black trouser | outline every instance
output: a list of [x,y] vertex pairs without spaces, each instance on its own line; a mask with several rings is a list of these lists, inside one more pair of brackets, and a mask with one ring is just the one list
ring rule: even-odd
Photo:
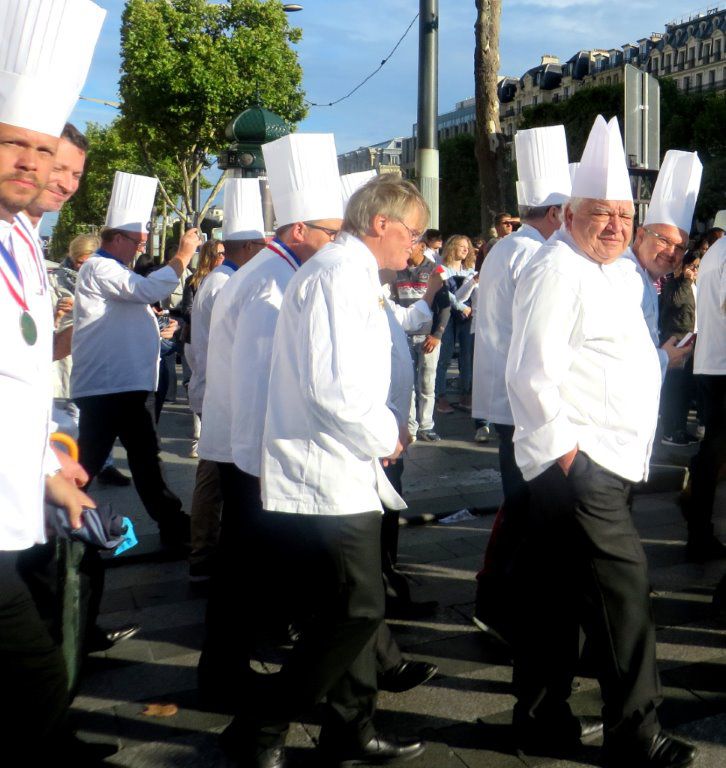
[[290,721],[306,713],[327,695],[329,719],[323,729],[330,739],[365,744],[374,734],[372,722],[377,689],[374,645],[376,630],[383,618],[384,604],[380,566],[380,512],[349,515],[311,515],[266,512],[274,538],[270,552],[272,567],[279,570],[297,605],[303,609],[300,637],[278,675],[265,677],[256,696],[248,702],[248,709],[235,719],[223,736],[226,750],[240,753],[255,743],[262,745],[275,742],[285,730]]
[[683,368],[668,369],[662,388],[660,404],[662,431],[663,436],[672,436],[681,431],[685,432],[687,428],[689,406],[694,394],[693,359],[690,357]]
[[218,462],[222,502],[222,511],[218,555],[212,578],[206,617],[206,637],[199,665],[200,685],[226,685],[247,687],[250,683],[250,658],[259,634],[268,627],[271,618],[286,625],[289,608],[280,605],[281,594],[271,580],[276,580],[277,571],[269,567],[267,552],[266,515],[262,509],[259,478],[244,472],[231,463]]
[[[411,602],[410,588],[407,577],[397,570],[400,511],[384,507],[381,529],[381,562],[386,600],[406,602]],[[403,458],[384,467],[384,472],[398,494],[402,496],[402,476],[404,468]]]
[[691,461],[691,495],[688,514],[689,540],[711,536],[713,528],[711,520],[720,469],[726,461],[726,376],[699,375],[697,378],[703,411],[705,434],[698,451]]
[[129,466],[136,489],[147,512],[161,526],[178,522],[178,516],[182,514],[182,502],[168,487],[163,478],[159,456],[159,446],[154,419],[154,392],[133,391],[77,398],[76,402],[80,410],[79,431],[79,460],[92,479],[99,472],[117,436],[126,450]]
[[11,754],[22,755],[18,760],[25,765],[51,765],[63,757],[63,747],[69,737],[67,726],[68,692],[65,666],[60,649],[53,641],[37,610],[29,591],[17,571],[18,552],[2,551],[0,555],[0,678],[2,689],[0,700],[0,734],[7,761]]
[[528,720],[561,722],[571,716],[568,703],[579,650],[579,624],[583,626],[593,650],[604,704],[603,713],[606,741],[628,741],[653,736],[659,729],[656,708],[662,698],[656,665],[654,628],[645,555],[628,508],[629,483],[593,462],[584,452],[577,453],[567,478],[557,463],[530,482],[530,502],[525,522],[522,544],[515,561],[515,583],[519,609],[514,648],[515,725],[525,725]]

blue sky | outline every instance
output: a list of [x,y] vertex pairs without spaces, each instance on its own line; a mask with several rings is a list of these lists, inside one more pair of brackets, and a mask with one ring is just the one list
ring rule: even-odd
[[[611,0],[607,3],[582,2],[578,0],[503,0],[500,46],[502,74],[517,76],[538,63],[541,53],[555,54],[564,60],[581,48],[611,48],[664,29],[665,23],[697,9],[676,0]],[[303,29],[303,39],[297,47],[304,74],[303,84],[308,100],[326,103],[342,96],[373,70],[389,52],[418,11],[419,0],[301,0],[304,10],[290,15],[290,22]],[[299,130],[334,132],[339,153],[398,136],[408,136],[416,119],[418,41],[416,23],[387,65],[354,96],[332,108],[312,108]],[[456,102],[474,95],[473,68],[475,0],[440,0],[439,112],[452,110]],[[124,0],[95,0],[108,11],[83,95],[116,101],[119,72],[119,29]],[[88,121],[105,123],[114,118],[114,109],[81,100],[71,118],[80,128]]]

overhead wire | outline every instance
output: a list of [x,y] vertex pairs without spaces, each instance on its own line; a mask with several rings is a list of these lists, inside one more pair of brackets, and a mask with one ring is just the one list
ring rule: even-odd
[[319,103],[304,99],[305,103],[314,107],[331,107],[349,98],[379,72],[390,59],[403,41],[420,15],[417,13],[413,19],[388,55],[382,60],[377,68],[367,76],[357,85],[345,95],[333,101],[326,103]]

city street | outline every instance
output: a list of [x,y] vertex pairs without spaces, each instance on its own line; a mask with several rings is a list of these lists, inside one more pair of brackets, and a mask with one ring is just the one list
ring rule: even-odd
[[[473,626],[474,576],[480,565],[500,496],[495,442],[478,446],[473,440],[474,426],[466,413],[436,417],[442,442],[412,445],[407,457],[403,484],[410,502],[409,523],[401,532],[400,565],[414,580],[416,599],[438,599],[440,611],[427,621],[396,621],[391,624],[405,654],[439,664],[440,674],[424,686],[402,694],[380,694],[377,720],[380,730],[424,737],[430,746],[423,756],[409,764],[414,768],[434,768],[597,765],[599,753],[593,744],[584,747],[572,762],[513,754],[509,728],[513,698],[510,693],[511,669],[507,653]],[[137,621],[143,627],[136,637],[92,656],[72,712],[84,739],[118,742],[120,750],[108,762],[133,768],[215,766],[220,757],[216,738],[230,718],[202,710],[196,698],[196,666],[203,636],[206,587],[188,583],[186,561],[164,561],[157,550],[158,539],[132,488],[114,489],[93,487],[94,496],[135,519],[140,546],[108,564],[101,622],[107,629]],[[634,514],[649,558],[658,633],[658,650],[665,700],[660,712],[664,726],[699,745],[698,767],[726,765],[726,616],[717,614],[711,606],[712,590],[726,567],[726,560],[699,566],[685,562],[685,527],[674,491],[637,495]],[[179,402],[166,405],[160,424],[164,463],[170,485],[189,507],[196,461],[188,459],[191,419],[180,387]],[[288,740],[292,766],[317,766],[314,748],[318,727],[312,720],[294,726]],[[577,714],[597,714],[600,706],[596,682],[582,677],[572,701]],[[691,450],[658,448],[655,462],[686,465]],[[175,704],[177,713],[159,717],[142,713],[148,704]],[[477,513],[472,518],[449,524],[435,521],[466,507]],[[127,472],[123,450],[116,448],[117,466]],[[718,509],[726,509],[723,484]],[[721,538],[726,531],[719,519]]]

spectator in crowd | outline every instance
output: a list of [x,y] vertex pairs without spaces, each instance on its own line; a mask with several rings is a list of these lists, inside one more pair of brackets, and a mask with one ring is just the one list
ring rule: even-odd
[[494,219],[494,233],[488,240],[483,248],[483,259],[487,255],[493,246],[500,240],[513,232],[513,220],[511,214],[506,212],[499,212]]
[[460,396],[458,406],[465,410],[471,410],[471,395],[473,340],[470,330],[472,309],[470,301],[463,302],[456,298],[456,293],[463,283],[474,274],[473,268],[466,268],[464,264],[472,249],[470,238],[463,235],[453,235],[447,239],[442,256],[441,274],[449,293],[451,312],[449,321],[442,337],[440,354],[437,367],[435,387],[436,411],[443,414],[453,413],[454,409],[446,397],[448,367],[454,353],[456,344],[459,346],[458,358],[459,376],[458,385]]
[[437,264],[441,263],[440,251],[443,244],[442,233],[437,229],[427,229],[423,236],[423,241],[425,245],[424,254],[427,259]]
[[[191,374],[191,365],[189,361],[191,354],[191,315],[194,298],[202,282],[207,275],[222,264],[225,254],[223,241],[211,239],[205,242],[201,248],[197,267],[193,274],[187,278],[184,287],[181,309],[181,316],[184,323],[180,337],[180,341],[183,346],[183,355],[189,369],[189,378],[185,378],[184,383],[188,393],[188,387]],[[189,454],[189,458],[198,458],[198,443],[201,427],[201,421],[198,414],[192,408],[193,426],[192,442]]]
[[[441,346],[441,340],[449,321],[450,312],[448,290],[442,288],[440,300],[434,304],[436,309],[431,321],[407,335],[412,360],[414,367],[415,385],[410,405],[408,423],[409,432],[413,440],[437,441],[441,438],[434,430],[435,379]],[[425,242],[421,241],[412,247],[406,268],[397,273],[392,291],[393,300],[402,307],[409,307],[426,295],[429,283],[437,264],[425,257]]]

